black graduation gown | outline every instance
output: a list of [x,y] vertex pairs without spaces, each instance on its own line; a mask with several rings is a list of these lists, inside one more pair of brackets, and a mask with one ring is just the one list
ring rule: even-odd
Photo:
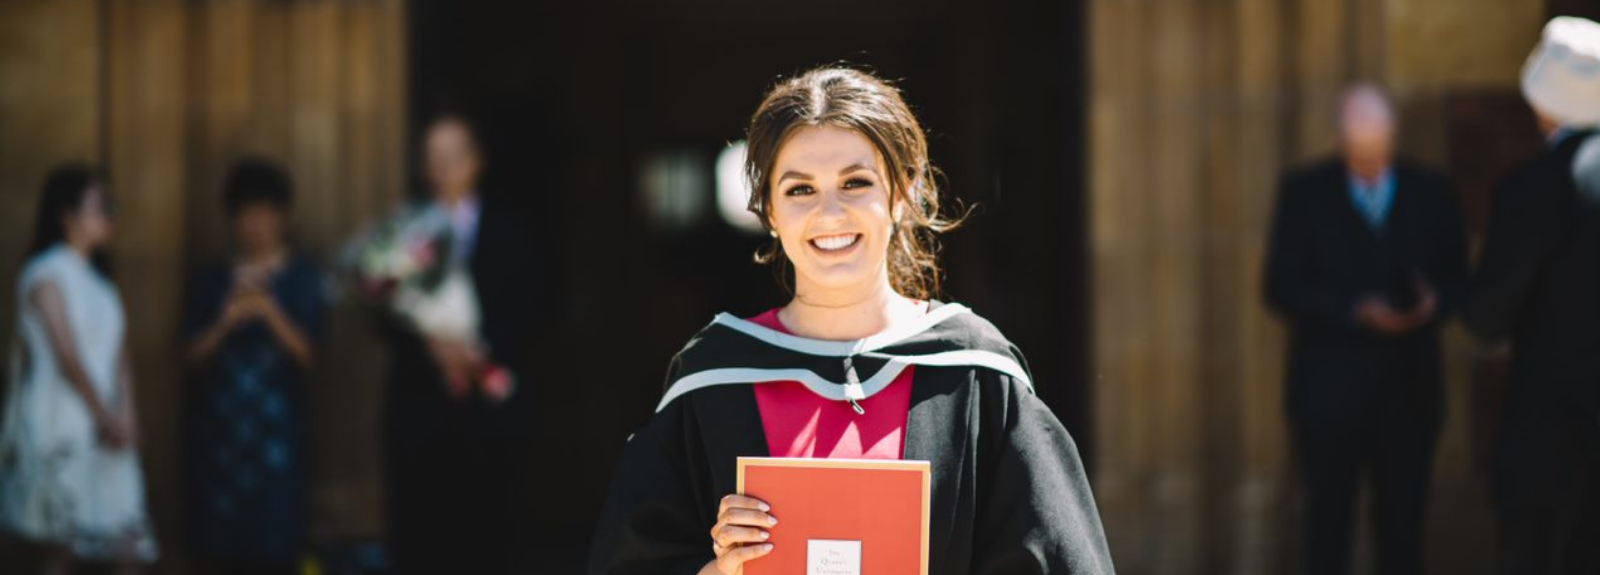
[[735,492],[736,457],[770,455],[751,382],[796,379],[826,397],[842,400],[847,359],[858,373],[868,396],[886,386],[905,365],[916,365],[905,438],[904,458],[932,462],[930,574],[1018,574],[1113,573],[1113,568],[1097,510],[1074,442],[1052,412],[1035,396],[1022,354],[988,322],[957,304],[934,304],[925,320],[901,330],[853,342],[829,342],[788,335],[723,314],[691,340],[670,364],[667,392],[655,416],[627,442],[593,541],[589,572],[596,575],[693,574],[714,558],[708,533],[715,522],[720,497]]
[[1570,135],[1510,175],[1496,191],[1481,256],[1463,318],[1467,326],[1484,339],[1510,338],[1512,345],[1511,371],[1494,456],[1493,492],[1502,505],[1552,507],[1570,505],[1565,484],[1593,463],[1594,446],[1600,446],[1600,207],[1582,199],[1572,173],[1574,157],[1593,130]]

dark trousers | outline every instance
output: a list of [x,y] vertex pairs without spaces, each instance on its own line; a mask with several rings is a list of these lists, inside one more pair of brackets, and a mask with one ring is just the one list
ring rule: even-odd
[[1375,574],[1422,574],[1423,529],[1438,427],[1436,419],[1417,415],[1417,410],[1394,405],[1374,410],[1361,419],[1340,421],[1295,421],[1295,449],[1303,483],[1305,514],[1303,550],[1305,573],[1313,575],[1343,575],[1349,572],[1356,503],[1364,479],[1368,480],[1376,555]]
[[1600,429],[1575,424],[1570,426],[1571,434],[1552,451],[1551,455],[1565,459],[1571,466],[1542,479],[1541,489],[1550,490],[1531,497],[1502,497],[1496,504],[1500,546],[1497,572],[1508,575],[1543,575],[1547,574],[1600,575],[1600,438],[1595,435]]
[[526,517],[520,517],[521,507],[520,451],[512,439],[485,424],[479,409],[447,409],[425,416],[413,416],[389,425],[387,516],[389,548],[395,573],[402,575],[463,573],[498,575],[518,572],[519,541],[526,541]]

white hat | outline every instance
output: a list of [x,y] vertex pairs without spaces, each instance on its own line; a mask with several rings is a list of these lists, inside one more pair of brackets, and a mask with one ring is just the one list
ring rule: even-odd
[[1541,40],[1523,67],[1521,85],[1525,97],[1538,111],[1567,126],[1584,127],[1600,124],[1600,24],[1587,19],[1572,17],[1555,17],[1545,26]]

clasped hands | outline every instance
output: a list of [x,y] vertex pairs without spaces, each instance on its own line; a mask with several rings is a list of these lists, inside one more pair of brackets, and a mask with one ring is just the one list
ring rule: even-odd
[[1413,285],[1418,295],[1418,303],[1409,309],[1399,311],[1390,305],[1386,297],[1378,295],[1370,295],[1361,299],[1356,305],[1356,316],[1358,323],[1382,335],[1395,336],[1409,332],[1430,322],[1436,316],[1438,303],[1436,291],[1419,275],[1413,280]]

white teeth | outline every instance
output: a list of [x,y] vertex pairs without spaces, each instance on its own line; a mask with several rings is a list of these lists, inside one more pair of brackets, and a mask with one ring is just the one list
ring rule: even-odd
[[825,251],[833,251],[843,249],[851,246],[860,238],[859,234],[842,234],[815,238],[810,242],[818,248]]

